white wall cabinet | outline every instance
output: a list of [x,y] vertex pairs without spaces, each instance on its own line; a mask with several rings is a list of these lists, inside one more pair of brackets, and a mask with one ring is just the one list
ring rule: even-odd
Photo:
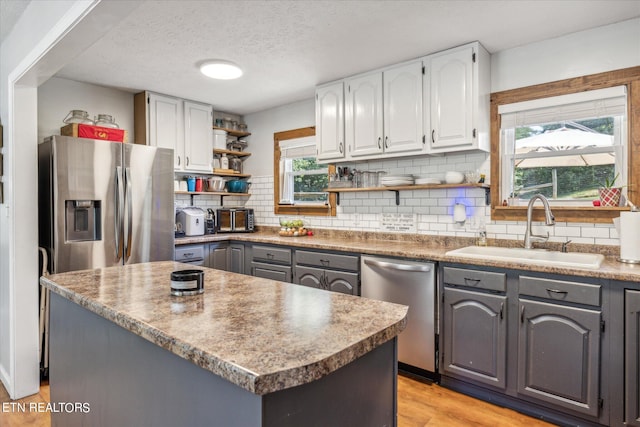
[[141,92],[134,96],[135,143],[165,148],[174,149],[174,170],[181,172],[211,172],[211,160],[213,155],[212,106],[193,102],[150,92]]
[[429,153],[442,153],[466,150],[478,150],[489,151],[489,122],[490,70],[490,60],[488,52],[479,43],[476,42],[425,57],[426,68],[424,97],[429,107],[425,109],[425,132],[429,141]]
[[211,173],[212,169],[211,165],[213,156],[213,130],[212,125],[213,109],[211,105],[196,103],[188,101],[184,101],[184,147],[185,159],[184,170],[189,171],[206,172]]
[[382,153],[384,133],[383,120],[383,74],[379,72],[355,77],[346,80],[345,113],[345,138],[347,149],[347,156],[355,159]]
[[321,86],[316,89],[316,123],[318,160],[340,162],[429,154],[436,155],[461,151],[490,151],[489,133],[490,129],[490,55],[477,41],[465,45],[427,56],[417,60],[355,76]]
[[343,82],[339,82],[316,88],[316,135],[317,157],[318,161],[339,161],[345,158],[344,127],[344,87]]
[[423,126],[422,122],[423,116],[423,101],[422,96],[423,74],[422,61],[418,61],[387,70],[383,73],[384,89],[384,127],[385,131],[384,144],[384,153],[414,153],[418,154],[423,151]]
[[345,81],[345,139],[347,147],[347,159],[354,160],[378,157],[382,154],[420,154],[426,150],[423,136],[422,61],[416,61],[379,72],[350,78]]

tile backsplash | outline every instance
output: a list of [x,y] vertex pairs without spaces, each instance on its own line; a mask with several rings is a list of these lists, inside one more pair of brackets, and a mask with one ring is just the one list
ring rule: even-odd
[[[479,223],[485,225],[488,239],[523,240],[526,226],[525,221],[491,221],[490,208],[485,202],[485,190],[478,188],[460,188],[401,191],[399,205],[395,205],[395,191],[383,191],[341,193],[336,217],[305,217],[313,228],[375,232],[386,231],[382,220],[384,215],[387,221],[395,215],[402,215],[405,222],[409,213],[415,217],[415,227],[405,227],[413,233],[442,236],[475,237]],[[441,157],[426,157],[406,159],[394,159],[357,164],[355,168],[366,170],[383,170],[390,174],[409,173],[416,176],[442,178],[447,170],[467,171],[485,168],[487,154],[481,153],[449,155]],[[619,245],[619,239],[613,224],[574,223],[558,222],[555,226],[547,227],[540,222],[534,222],[534,233],[539,234],[550,233],[550,242],[564,242],[570,239],[574,244]],[[251,197],[240,197],[228,196],[224,198],[224,207],[245,206],[255,209],[257,225],[279,226],[279,216],[274,215],[273,187],[274,183],[273,176],[252,176]],[[194,196],[194,205],[214,209],[220,207],[220,196]],[[457,202],[466,205],[467,220],[463,225],[453,222],[453,207]],[[190,196],[176,195],[176,205],[189,205]]]

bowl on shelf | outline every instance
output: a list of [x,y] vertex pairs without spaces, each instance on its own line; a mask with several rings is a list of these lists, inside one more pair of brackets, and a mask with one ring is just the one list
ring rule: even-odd
[[225,179],[221,177],[217,176],[212,176],[214,177],[208,177],[206,180],[206,191],[209,192],[220,192],[224,191],[225,185]]
[[445,182],[448,184],[459,184],[464,182],[465,178],[464,174],[460,172],[454,171],[447,171],[445,175]]
[[248,182],[240,179],[232,179],[226,182],[227,191],[233,193],[244,193],[248,192],[251,183]]

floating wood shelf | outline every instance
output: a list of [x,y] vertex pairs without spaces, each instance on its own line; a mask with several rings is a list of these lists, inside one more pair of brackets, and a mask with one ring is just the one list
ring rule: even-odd
[[399,205],[399,191],[406,191],[421,190],[442,189],[465,188],[479,188],[485,190],[485,201],[488,206],[490,203],[490,186],[485,184],[477,183],[465,183],[463,184],[424,184],[412,185],[371,187],[361,188],[348,187],[344,188],[339,187],[333,188],[327,188],[322,190],[331,193],[336,193],[337,197],[337,202],[339,205],[339,197],[340,193],[351,192],[391,191],[395,192],[396,200],[396,205]]
[[251,135],[251,133],[250,132],[234,130],[221,127],[213,126],[213,129],[223,130],[227,132],[229,136],[239,137],[243,137]]

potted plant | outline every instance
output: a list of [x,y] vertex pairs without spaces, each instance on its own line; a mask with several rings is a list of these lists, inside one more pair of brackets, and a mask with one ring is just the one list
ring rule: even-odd
[[605,182],[599,189],[600,206],[619,206],[621,195],[622,187],[614,187],[616,181],[619,175],[617,173],[611,181],[606,177]]

